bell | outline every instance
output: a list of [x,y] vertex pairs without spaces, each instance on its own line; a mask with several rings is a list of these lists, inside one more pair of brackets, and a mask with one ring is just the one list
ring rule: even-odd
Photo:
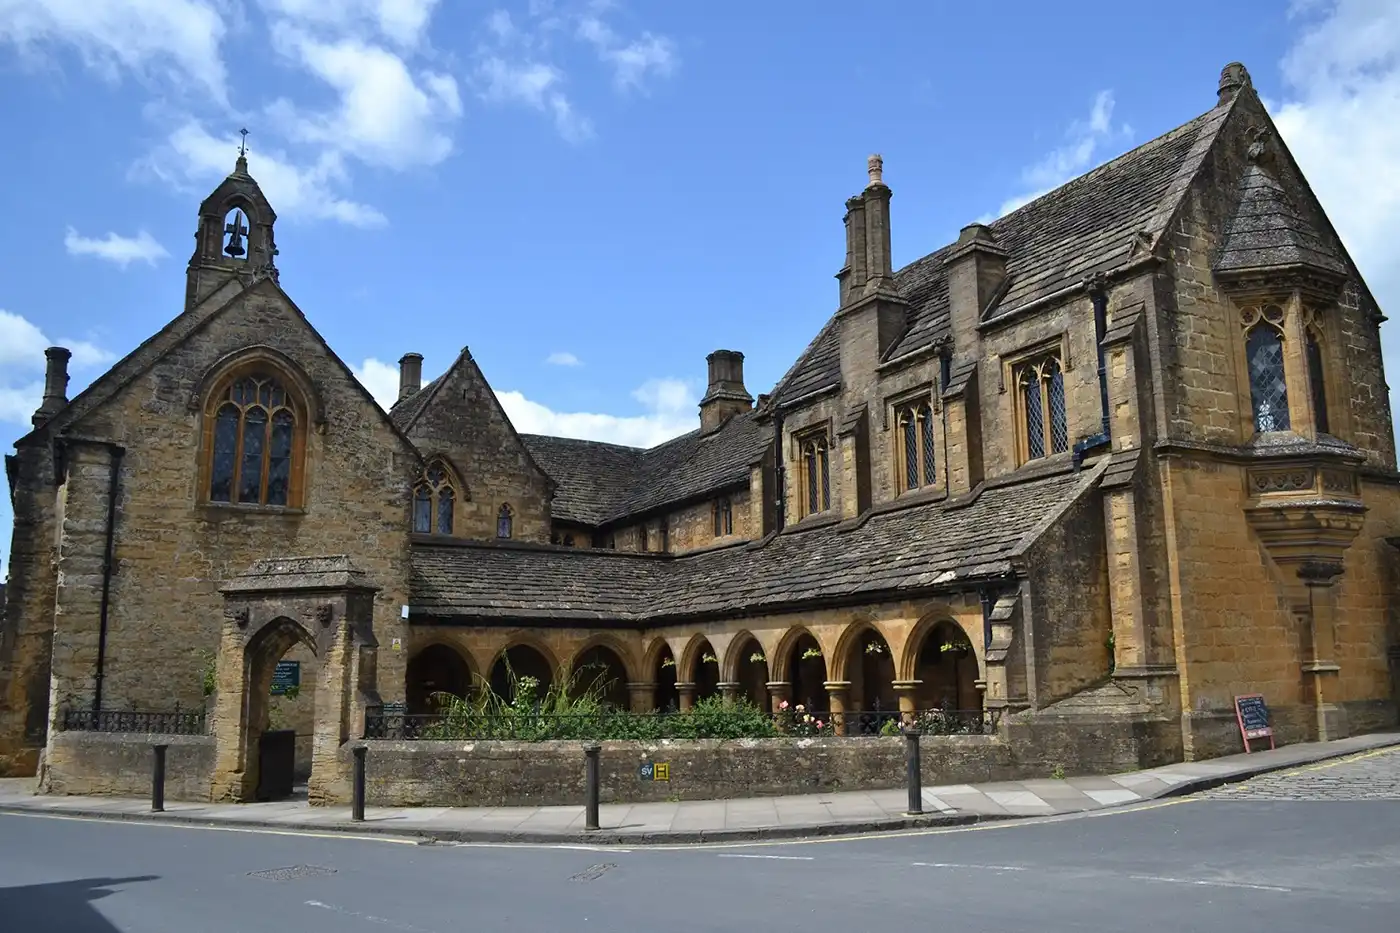
[[226,225],[224,233],[229,234],[229,241],[223,252],[232,257],[237,258],[244,256],[246,252],[244,245],[244,236],[248,229],[246,225],[242,223],[242,213],[236,211],[232,222]]

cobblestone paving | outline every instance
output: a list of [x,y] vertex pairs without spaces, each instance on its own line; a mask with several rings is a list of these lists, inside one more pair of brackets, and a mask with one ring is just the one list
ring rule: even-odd
[[1224,786],[1201,794],[1203,798],[1243,800],[1301,800],[1305,801],[1340,800],[1400,799],[1400,748],[1388,748],[1263,775],[1240,784]]

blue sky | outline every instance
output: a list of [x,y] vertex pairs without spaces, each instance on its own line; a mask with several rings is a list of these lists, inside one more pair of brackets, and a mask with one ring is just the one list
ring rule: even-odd
[[[866,155],[880,151],[891,188],[896,266],[939,248],[967,222],[993,216],[1211,108],[1220,67],[1242,59],[1384,308],[1400,303],[1400,12],[1394,2],[1175,2],[1168,16],[1152,4],[748,2],[364,0],[0,0],[0,110],[6,118],[0,157],[0,438],[5,446],[25,431],[41,390],[44,345],[58,340],[75,349],[70,396],[180,311],[198,201],[233,167],[238,128],[249,128],[250,166],[277,210],[282,285],[378,398],[392,400],[400,354],[421,351],[430,378],[468,345],[520,429],[647,445],[692,428],[711,349],[743,350],[750,392],[768,391],[836,306],[844,199],[864,186]],[[0,548],[8,558],[9,503],[0,501]],[[1386,326],[1391,371],[1400,345]]]

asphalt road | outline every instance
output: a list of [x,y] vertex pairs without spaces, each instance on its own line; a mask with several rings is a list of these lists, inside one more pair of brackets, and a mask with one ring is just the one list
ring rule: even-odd
[[1266,779],[1213,795],[1075,817],[914,834],[754,846],[652,849],[415,845],[370,839],[243,832],[139,823],[111,823],[0,814],[0,929],[65,933],[223,933],[276,930],[348,933],[571,930],[699,931],[876,929],[1069,932],[1227,931],[1395,933],[1400,923],[1400,799],[1368,799],[1377,771],[1400,770],[1400,750],[1354,763]]

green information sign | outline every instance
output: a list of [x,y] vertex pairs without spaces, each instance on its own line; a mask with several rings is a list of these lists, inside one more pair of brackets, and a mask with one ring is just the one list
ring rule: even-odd
[[300,689],[300,662],[294,661],[278,661],[274,671],[271,688],[271,695],[284,695],[292,688]]

